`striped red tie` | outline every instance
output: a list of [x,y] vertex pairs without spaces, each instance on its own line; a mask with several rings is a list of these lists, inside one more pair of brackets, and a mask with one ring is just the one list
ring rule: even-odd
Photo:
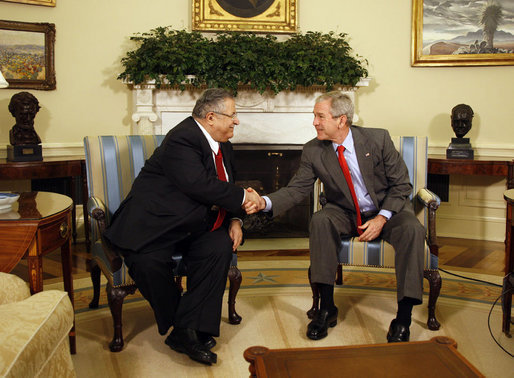
[[[349,187],[354,204],[356,210],[357,218],[357,227],[362,225],[360,210],[355,192],[354,186],[352,181],[351,176],[344,154],[345,147],[341,145],[337,147],[338,157],[339,162],[343,173]],[[359,235],[363,233],[363,230],[356,228]]]
[[[225,173],[225,171],[223,165],[223,159],[221,150],[220,146],[218,154],[215,155],[215,162],[217,173],[219,180],[224,181],[226,182],[227,180]],[[211,232],[219,228],[222,224],[226,215],[226,209],[222,208],[220,208],[218,212],[217,218],[211,230]]]

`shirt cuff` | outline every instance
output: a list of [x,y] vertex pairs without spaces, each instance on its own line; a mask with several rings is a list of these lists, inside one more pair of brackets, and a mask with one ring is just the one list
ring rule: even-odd
[[261,211],[266,212],[270,212],[272,209],[272,203],[268,196],[262,196],[266,203],[266,207]]
[[388,220],[392,217],[392,211],[387,210],[383,209],[379,211],[378,215],[382,215],[383,216]]
[[239,220],[241,227],[243,226],[243,220],[237,217],[234,217],[230,219],[233,220]]

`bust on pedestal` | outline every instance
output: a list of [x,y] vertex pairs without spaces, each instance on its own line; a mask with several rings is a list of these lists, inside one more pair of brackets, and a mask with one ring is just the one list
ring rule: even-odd
[[11,145],[7,145],[7,160],[12,161],[43,161],[42,154],[41,140],[34,128],[34,119],[40,108],[39,103],[35,96],[27,92],[21,92],[12,96],[8,109],[17,121],[10,131],[9,135]]
[[472,120],[474,113],[471,107],[465,104],[459,104],[452,109],[451,120],[451,125],[454,132],[455,132],[456,138],[451,138],[451,142],[446,151],[446,157],[449,159],[474,159],[474,152],[470,143],[469,138],[464,138],[471,128],[472,124]]

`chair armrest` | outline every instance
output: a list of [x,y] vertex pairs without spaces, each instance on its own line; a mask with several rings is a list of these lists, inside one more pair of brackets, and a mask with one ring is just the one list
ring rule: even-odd
[[31,296],[27,282],[26,282],[16,275],[3,272],[0,272],[0,305],[21,301]]
[[428,211],[427,223],[427,232],[428,230],[427,241],[428,245],[431,246],[431,251],[433,245],[436,250],[437,248],[436,225],[436,211],[439,207],[441,202],[440,198],[434,193],[424,187],[418,191],[417,196],[418,200],[426,207]]
[[107,226],[106,221],[106,208],[102,201],[95,197],[90,197],[88,200],[88,212],[91,218],[95,220],[98,230],[100,236],[102,249],[110,265],[111,271],[114,272],[118,271],[122,266],[123,260],[119,253],[117,252],[103,236],[105,230]]
[[106,208],[102,201],[98,198],[94,197],[89,197],[87,205],[87,210],[90,218],[95,221],[95,225],[97,226],[98,233],[94,241],[98,240],[98,237],[103,234],[106,227],[106,218],[105,216],[106,212]]
[[106,209],[106,207],[104,203],[98,198],[93,196],[88,198],[87,206],[87,210],[90,217],[94,218],[93,212],[98,209],[102,211],[105,215]]
[[418,191],[417,196],[418,200],[426,207],[433,207],[435,211],[440,206],[441,200],[436,194],[425,188],[423,188]]

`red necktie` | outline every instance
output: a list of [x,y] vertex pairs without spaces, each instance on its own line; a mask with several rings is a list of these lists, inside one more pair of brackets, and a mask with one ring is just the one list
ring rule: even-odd
[[[356,210],[357,216],[357,226],[361,226],[362,224],[361,216],[359,207],[354,187],[351,176],[344,154],[345,147],[341,145],[337,147],[338,157],[339,162],[343,173],[349,187],[354,204]],[[363,233],[362,229],[357,228],[359,235]]]
[[[219,180],[224,181],[226,182],[227,180],[225,173],[225,171],[223,165],[223,159],[221,150],[221,146],[220,146],[218,154],[215,155],[215,162],[217,173]],[[217,218],[211,230],[211,232],[219,228],[222,224],[226,214],[226,209],[222,208],[220,208],[218,213]]]

